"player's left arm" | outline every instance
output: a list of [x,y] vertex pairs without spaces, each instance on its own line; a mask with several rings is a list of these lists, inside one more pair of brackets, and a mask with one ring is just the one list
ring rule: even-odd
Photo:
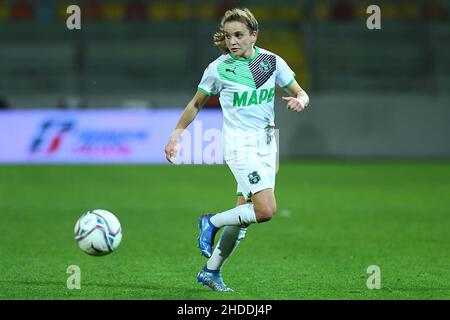
[[301,88],[295,79],[288,85],[288,86],[284,88],[285,92],[290,96],[288,97],[283,97],[281,98],[287,102],[287,108],[291,110],[296,112],[300,112],[306,108],[308,106],[309,102],[309,97],[307,93]]

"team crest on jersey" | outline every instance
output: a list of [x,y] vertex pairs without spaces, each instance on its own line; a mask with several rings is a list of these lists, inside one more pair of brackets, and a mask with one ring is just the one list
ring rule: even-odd
[[255,184],[259,182],[261,179],[260,175],[256,172],[258,171],[255,171],[253,172],[248,175],[249,181],[251,184]]
[[265,60],[260,63],[260,70],[263,72],[269,72],[271,69],[271,63],[269,61]]

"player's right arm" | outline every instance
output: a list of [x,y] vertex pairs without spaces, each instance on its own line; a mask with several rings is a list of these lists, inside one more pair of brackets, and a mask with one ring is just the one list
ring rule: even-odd
[[206,101],[209,97],[207,94],[199,90],[198,90],[194,96],[185,108],[183,113],[180,118],[174,130],[171,135],[167,144],[165,148],[166,159],[172,164],[172,158],[177,155],[179,140],[180,136],[190,123],[194,120]]

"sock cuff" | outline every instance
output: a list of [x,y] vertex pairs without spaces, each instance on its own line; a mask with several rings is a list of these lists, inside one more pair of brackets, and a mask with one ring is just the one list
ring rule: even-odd
[[206,265],[205,265],[203,269],[205,271],[211,273],[216,274],[220,273],[220,269],[214,270],[208,269]]
[[214,225],[211,221],[212,220],[208,219],[208,222],[211,227],[212,227],[216,232],[219,228]]

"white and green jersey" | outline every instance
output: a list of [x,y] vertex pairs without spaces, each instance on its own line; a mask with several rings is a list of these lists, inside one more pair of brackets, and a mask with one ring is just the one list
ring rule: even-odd
[[[274,106],[275,86],[288,87],[294,79],[295,74],[281,57],[264,49],[255,47],[256,51],[254,57],[247,59],[239,59],[230,53],[221,56],[211,63],[205,70],[198,89],[208,95],[218,95],[223,112],[223,146],[230,148],[231,140],[230,136],[248,136],[252,134],[264,134],[268,127],[274,127]],[[237,147],[235,142],[233,148]]]

